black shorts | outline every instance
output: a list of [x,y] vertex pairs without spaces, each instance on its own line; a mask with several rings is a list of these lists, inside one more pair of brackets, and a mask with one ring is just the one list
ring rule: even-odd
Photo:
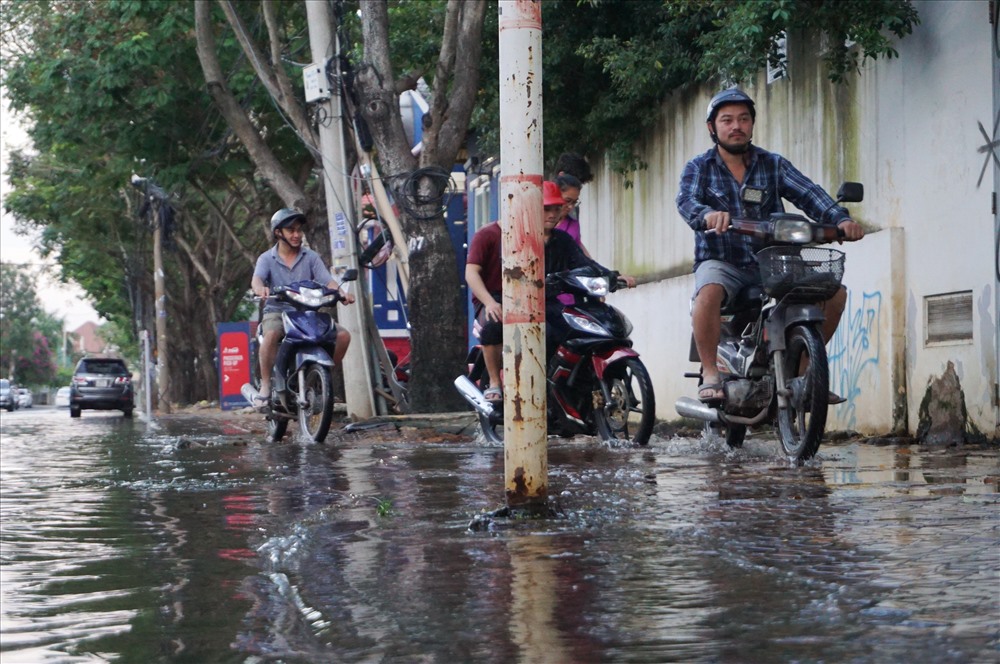
[[[502,321],[491,321],[486,320],[485,307],[482,303],[476,303],[475,318],[480,327],[480,343],[484,345],[498,345],[502,344],[503,338],[503,328]],[[493,294],[494,299],[500,302],[500,294]]]

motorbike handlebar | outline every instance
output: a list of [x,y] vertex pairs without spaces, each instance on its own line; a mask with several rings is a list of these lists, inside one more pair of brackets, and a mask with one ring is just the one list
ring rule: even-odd
[[[729,231],[765,240],[774,240],[774,222],[769,220],[756,220],[740,218],[731,218]],[[846,236],[842,228],[836,225],[811,223],[812,236],[811,243],[822,244],[836,242],[842,242]],[[714,229],[705,232],[714,234]]]
[[[262,297],[252,293],[252,300],[257,303],[265,301],[277,301],[283,299],[281,296],[290,289],[286,286],[277,286],[272,289],[267,297]],[[342,283],[340,289],[330,289],[323,286],[323,295],[331,294],[335,295],[335,302],[338,303],[345,300],[345,295],[349,293],[349,283]]]

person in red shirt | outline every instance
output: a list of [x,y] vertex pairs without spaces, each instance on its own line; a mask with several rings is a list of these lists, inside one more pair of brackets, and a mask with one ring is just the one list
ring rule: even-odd
[[[503,399],[500,377],[503,335],[501,298],[502,286],[502,229],[497,221],[483,227],[474,235],[468,251],[465,277],[472,294],[476,317],[481,327],[480,340],[490,384],[484,395],[487,400],[498,402]],[[544,207],[543,230],[545,275],[596,262],[586,256],[573,239],[566,233],[554,228],[563,216],[565,201],[556,182],[544,181],[543,186],[543,203]],[[623,276],[631,288],[635,283],[635,279]]]

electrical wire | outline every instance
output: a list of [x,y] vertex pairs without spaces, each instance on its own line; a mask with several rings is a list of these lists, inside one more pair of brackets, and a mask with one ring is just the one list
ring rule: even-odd
[[[449,172],[438,166],[429,166],[416,169],[410,173],[393,177],[406,179],[400,188],[401,195],[398,202],[400,206],[408,216],[417,221],[428,221],[440,217],[445,211],[456,189],[456,185]],[[421,187],[429,187],[429,192],[421,193]],[[421,212],[422,208],[433,210],[428,212]]]

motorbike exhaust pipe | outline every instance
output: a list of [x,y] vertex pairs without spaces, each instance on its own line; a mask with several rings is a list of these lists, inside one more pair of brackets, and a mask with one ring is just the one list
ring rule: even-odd
[[460,393],[476,411],[486,416],[491,415],[494,409],[493,405],[485,398],[477,386],[467,377],[463,375],[455,379],[454,384]]
[[257,396],[258,392],[250,383],[242,384],[241,393],[244,398],[250,404],[254,404],[254,400]]
[[715,423],[720,421],[718,410],[690,397],[680,397],[675,404],[675,408],[678,414],[684,417]]

